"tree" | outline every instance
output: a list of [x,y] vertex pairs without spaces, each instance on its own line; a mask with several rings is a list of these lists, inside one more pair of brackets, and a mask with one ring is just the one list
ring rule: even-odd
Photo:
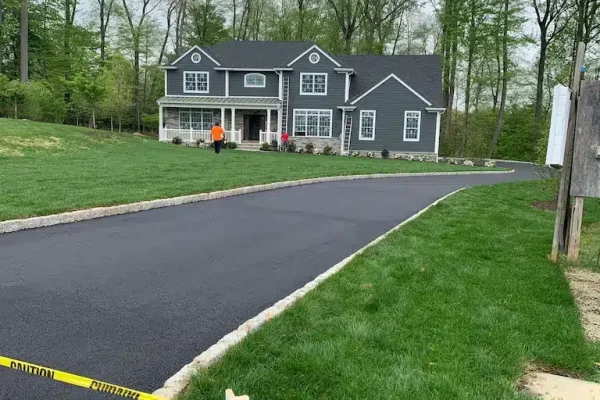
[[131,49],[133,54],[134,68],[134,85],[133,89],[136,108],[136,124],[138,132],[141,127],[141,109],[140,86],[140,61],[142,37],[145,32],[145,24],[149,16],[159,4],[159,0],[152,5],[151,0],[142,0],[140,13],[137,21],[134,21],[135,16],[132,12],[128,4],[128,0],[122,0],[123,7],[129,34],[126,40],[131,40]]
[[535,12],[538,26],[540,31],[539,49],[535,105],[535,117],[536,125],[534,137],[538,135],[541,124],[543,104],[544,76],[548,46],[555,40],[567,26],[569,21],[572,17],[569,0],[533,0],[533,5]]
[[114,3],[114,0],[97,0],[98,6],[99,19],[100,49],[100,59],[103,63],[106,59],[106,42],[108,30],[110,19],[112,15]]
[[186,46],[190,47],[194,45],[206,45],[211,46],[227,39],[228,33],[225,28],[225,18],[210,0],[189,0],[188,4],[188,10],[187,14],[188,22],[187,29],[185,30]]
[[88,104],[91,110],[91,114],[90,127],[96,129],[96,112],[98,105],[107,93],[107,85],[102,76],[98,76],[97,70],[86,74],[79,74],[74,78],[73,83],[75,89],[78,93]]
[[14,118],[17,119],[18,117],[18,105],[24,100],[26,91],[25,83],[21,81],[15,79],[15,80],[10,81],[6,88],[5,95],[10,101],[12,103],[14,111]]
[[336,19],[341,33],[343,44],[343,51],[346,53],[350,53],[352,49],[352,42],[354,35],[361,25],[363,21],[365,13],[364,10],[366,0],[327,0],[334,13]]
[[103,72],[103,79],[107,87],[107,92],[102,105],[107,114],[109,114],[111,119],[111,131],[113,128],[113,120],[115,116],[118,124],[118,132],[122,131],[123,116],[132,105],[132,80],[133,70],[131,65],[127,59],[119,54],[115,54],[109,62]]

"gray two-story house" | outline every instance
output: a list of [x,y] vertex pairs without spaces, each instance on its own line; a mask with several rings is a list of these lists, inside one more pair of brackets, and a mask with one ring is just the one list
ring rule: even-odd
[[227,140],[251,146],[264,142],[280,141],[282,132],[286,132],[297,145],[304,146],[309,142],[321,149],[328,145],[341,154],[355,151],[380,153],[384,148],[393,153],[419,154],[437,158],[439,144],[440,116],[444,109],[442,104],[441,69],[439,58],[433,55],[376,56],[372,55],[332,55],[310,42],[229,41],[211,47],[195,46],[165,67],[165,96],[158,100],[160,121],[159,140],[169,141],[176,136],[191,142],[201,139],[209,140],[209,132],[213,122],[220,121],[225,130]]

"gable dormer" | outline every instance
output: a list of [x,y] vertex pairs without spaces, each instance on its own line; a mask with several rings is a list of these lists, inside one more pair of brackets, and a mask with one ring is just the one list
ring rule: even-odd
[[172,96],[221,96],[225,95],[224,88],[224,74],[215,70],[214,68],[221,66],[220,62],[206,50],[198,46],[194,46],[168,65],[164,67],[165,71],[165,94]]

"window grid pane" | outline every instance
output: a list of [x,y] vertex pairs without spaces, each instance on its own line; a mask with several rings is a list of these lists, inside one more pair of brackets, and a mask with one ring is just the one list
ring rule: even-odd
[[306,94],[325,94],[327,90],[327,74],[321,73],[316,74],[306,74],[302,75],[301,82],[301,93]]
[[265,77],[262,75],[255,74],[253,75],[246,75],[246,86],[265,86]]
[[405,138],[414,140],[418,139],[419,132],[420,114],[416,112],[406,112],[406,116]]
[[374,132],[374,123],[375,113],[371,111],[365,111],[361,113],[361,130],[360,134],[361,138],[365,138],[369,139],[373,138]]
[[202,72],[185,72],[185,91],[194,92],[208,92],[208,73]]
[[328,111],[323,111],[317,110],[313,111],[305,110],[295,110],[294,117],[294,133],[303,133],[307,136],[327,137],[331,136],[331,113]]

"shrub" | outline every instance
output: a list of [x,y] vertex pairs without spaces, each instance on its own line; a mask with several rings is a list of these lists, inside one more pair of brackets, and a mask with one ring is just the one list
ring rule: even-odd
[[177,145],[181,145],[183,142],[182,138],[178,136],[176,136],[172,139],[172,143]]
[[238,143],[229,141],[228,143],[227,141],[226,147],[229,149],[235,149],[237,148],[237,144]]
[[263,151],[270,151],[271,149],[270,145],[268,144],[270,143],[264,142],[261,145],[260,150]]
[[142,114],[141,118],[143,126],[142,131],[145,132],[158,132],[159,124],[159,115],[157,114]]
[[352,154],[352,157],[360,157],[361,155],[362,154],[358,151],[354,151]]
[[383,149],[381,153],[381,157],[385,159],[388,159],[390,155],[389,151],[387,149]]
[[305,145],[305,147],[306,153],[311,154],[313,154],[314,150],[314,144],[310,142]]
[[292,141],[288,141],[288,145],[287,150],[288,152],[295,153],[297,148],[296,143]]
[[328,145],[323,149],[323,154],[326,155],[332,155],[333,151],[332,147]]
[[374,158],[375,154],[375,153],[370,151],[370,152],[367,153],[367,157],[370,158]]
[[304,149],[302,148],[297,148],[296,152],[300,154],[304,153]]
[[278,147],[279,147],[277,140],[273,139],[275,140],[272,140],[270,146],[271,146],[271,150],[274,151],[278,151]]
[[204,141],[204,139],[200,138],[196,140],[196,145],[197,147],[201,147],[203,145]]

